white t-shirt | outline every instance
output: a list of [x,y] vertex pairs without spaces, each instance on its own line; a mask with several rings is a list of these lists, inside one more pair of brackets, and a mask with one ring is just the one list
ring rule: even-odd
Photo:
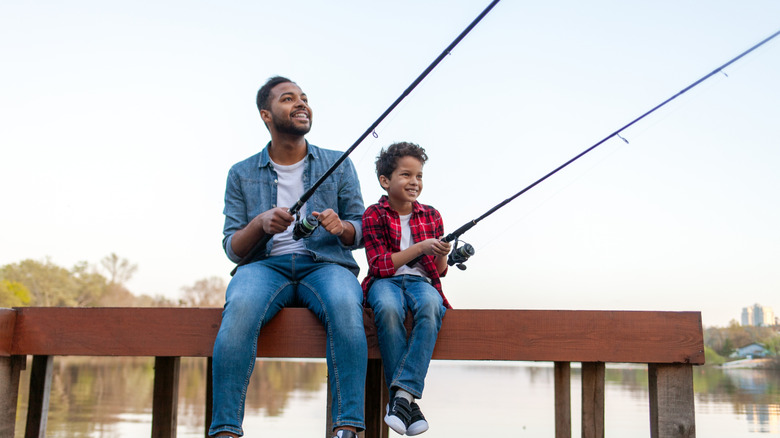
[[[410,224],[411,213],[407,215],[399,215],[401,226],[401,233],[400,250],[405,250],[414,244],[411,233]],[[416,264],[411,267],[404,265],[397,269],[394,276],[407,275],[415,275],[425,277],[427,278],[427,275],[423,269]]]
[[[294,205],[304,193],[303,180],[303,172],[306,158],[292,165],[281,165],[271,161],[272,164],[277,174],[277,178],[274,182],[277,186],[277,206],[290,207]],[[295,253],[300,254],[309,254],[305,247],[303,239],[295,241],[292,237],[292,232],[296,223],[294,221],[285,231],[274,235],[272,248],[270,254],[272,256]],[[306,204],[299,210],[302,217],[306,217]]]

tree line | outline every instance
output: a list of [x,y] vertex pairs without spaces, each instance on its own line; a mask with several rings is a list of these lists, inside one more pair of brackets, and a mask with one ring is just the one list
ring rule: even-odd
[[57,265],[46,259],[41,261],[28,259],[0,267],[0,307],[45,306],[86,307],[168,307],[177,306],[200,307],[220,307],[224,304],[225,280],[216,276],[202,279],[189,286],[182,286],[178,299],[171,299],[161,295],[153,296],[144,294],[136,295],[127,289],[126,284],[137,271],[137,265],[113,253],[103,258],[97,265],[91,265],[85,261],[79,262],[69,269]]
[[765,345],[771,356],[777,358],[780,354],[780,334],[777,327],[767,327],[745,326],[740,325],[736,320],[732,320],[728,327],[709,327],[704,330],[705,353],[707,363],[722,363],[735,351],[739,348],[755,343]]

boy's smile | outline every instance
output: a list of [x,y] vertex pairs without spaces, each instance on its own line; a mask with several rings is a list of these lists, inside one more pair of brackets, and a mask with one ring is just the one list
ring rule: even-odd
[[380,183],[387,192],[389,200],[390,206],[400,214],[404,215],[412,212],[412,204],[419,196],[423,187],[422,172],[423,164],[418,158],[411,156],[405,156],[398,159],[396,168],[388,179],[384,174],[379,177]]

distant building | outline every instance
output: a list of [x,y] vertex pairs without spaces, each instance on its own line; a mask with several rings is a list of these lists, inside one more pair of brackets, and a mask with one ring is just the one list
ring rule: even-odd
[[757,343],[752,343],[750,344],[736,349],[736,351],[730,356],[741,358],[751,358],[764,357],[768,355],[769,351],[763,344]]
[[754,324],[754,318],[753,307],[747,307],[742,309],[741,321],[741,325],[744,326],[753,326]]
[[776,319],[773,310],[768,307],[762,306],[759,304],[755,304],[751,307],[742,308],[741,323],[742,326],[772,326],[776,324]]

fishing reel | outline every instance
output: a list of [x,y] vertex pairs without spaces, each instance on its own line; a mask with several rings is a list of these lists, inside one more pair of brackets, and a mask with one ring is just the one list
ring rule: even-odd
[[464,264],[469,258],[475,254],[475,251],[472,245],[465,243],[460,248],[458,245],[458,238],[455,239],[454,247],[448,257],[448,265],[455,265],[458,269],[462,270],[466,270],[467,267]]
[[310,237],[319,225],[319,221],[317,219],[314,215],[310,214],[305,218],[301,219],[299,214],[296,214],[297,220],[292,233],[293,239],[297,241],[302,238],[306,238]]

